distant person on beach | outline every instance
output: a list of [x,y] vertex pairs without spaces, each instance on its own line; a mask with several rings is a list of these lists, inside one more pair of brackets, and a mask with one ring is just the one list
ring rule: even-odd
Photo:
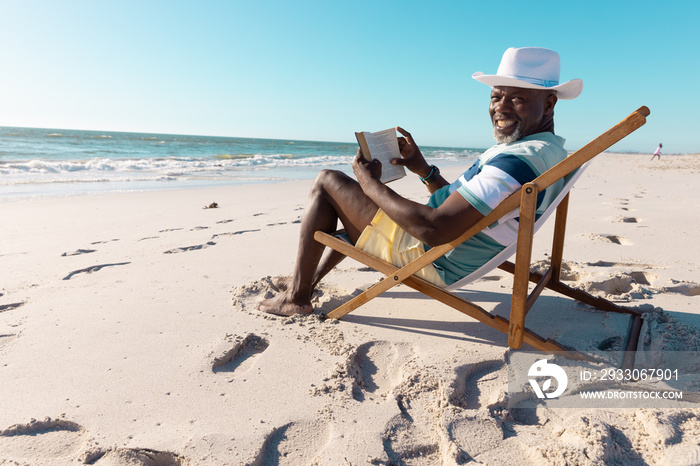
[[[473,78],[492,87],[489,112],[497,145],[484,152],[476,163],[451,184],[442,177],[439,168],[427,162],[410,133],[398,127],[401,159],[394,159],[391,163],[402,165],[418,176],[431,194],[429,202],[425,205],[406,199],[378,180],[382,169],[380,161],[366,162],[359,149],[352,167],[357,181],[339,171],[323,170],[315,180],[302,222],[295,266],[292,277],[278,277],[272,281],[280,291],[278,295],[260,302],[259,310],[281,316],[312,313],[311,294],[317,283],[345,257],[332,250],[324,256],[324,246],[314,240],[314,231],[334,232],[341,221],[349,240],[358,247],[397,266],[403,266],[432,247],[450,242],[491,212],[502,200],[565,158],[564,139],[554,134],[554,107],[559,99],[575,99],[582,91],[582,80],[576,79],[559,84],[560,60],[558,53],[548,49],[529,47],[507,49],[495,75],[474,74]],[[517,237],[517,221],[513,215],[469,239],[417,274],[423,278],[442,287],[455,282],[480,267]],[[563,183],[559,181],[544,191],[538,210],[546,208],[560,191]]]
[[653,162],[654,157],[658,157],[660,161],[660,153],[663,146],[660,142],[659,144],[653,155],[651,159]]

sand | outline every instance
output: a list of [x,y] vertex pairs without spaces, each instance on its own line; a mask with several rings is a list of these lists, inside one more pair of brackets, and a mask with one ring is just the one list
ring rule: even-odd
[[[509,409],[508,366],[512,353],[506,336],[400,285],[339,321],[323,320],[320,315],[379,280],[382,276],[349,259],[328,277],[314,296],[315,314],[282,319],[257,312],[256,302],[275,292],[269,277],[290,273],[294,262],[299,225],[311,181],[282,184],[98,195],[0,203],[0,464],[193,465],[334,465],[541,464],[700,464],[700,410],[691,402],[672,408]],[[667,156],[650,163],[648,155],[604,153],[596,161],[572,191],[565,257],[568,283],[646,313],[639,348],[654,356],[669,350],[700,352],[699,263],[696,179],[700,170],[699,156]],[[627,321],[545,291],[526,322],[535,332],[585,352],[616,346]],[[496,270],[458,294],[507,317],[511,279]],[[428,199],[421,185],[409,176],[393,185],[402,194],[416,200]],[[549,243],[536,239],[534,258],[546,261]],[[219,208],[203,209],[214,201]]]

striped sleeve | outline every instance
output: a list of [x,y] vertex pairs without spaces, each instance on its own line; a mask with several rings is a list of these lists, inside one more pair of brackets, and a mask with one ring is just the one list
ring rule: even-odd
[[503,172],[507,173],[521,185],[531,181],[537,177],[535,170],[527,163],[527,161],[513,154],[499,154],[487,162],[488,165],[501,169]]
[[489,160],[482,168],[480,173],[468,180],[464,179],[458,190],[462,196],[474,206],[482,215],[487,215],[501,202],[524,184],[536,178],[536,173],[530,165],[519,157],[509,154],[499,154]]

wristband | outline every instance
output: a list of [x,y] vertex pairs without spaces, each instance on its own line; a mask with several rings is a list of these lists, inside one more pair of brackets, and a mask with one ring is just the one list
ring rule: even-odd
[[428,175],[424,178],[420,178],[421,182],[422,182],[426,185],[428,185],[434,181],[440,175],[440,171],[439,168],[434,165],[430,165],[431,170]]

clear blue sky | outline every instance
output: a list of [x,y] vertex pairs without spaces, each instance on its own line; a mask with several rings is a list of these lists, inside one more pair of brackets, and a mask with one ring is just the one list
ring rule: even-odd
[[411,131],[419,144],[486,148],[493,143],[487,112],[489,88],[471,78],[472,72],[494,73],[506,47],[539,46],[558,50],[562,59],[562,80],[582,78],[585,87],[579,99],[557,103],[555,131],[567,139],[567,148],[576,149],[644,104],[653,111],[646,126],[616,146],[615,150],[652,152],[661,141],[667,153],[700,152],[697,82],[700,78],[699,32],[700,1],[586,1],[582,2],[442,1],[206,1],[0,0],[0,125],[336,141],[352,141],[354,130],[376,131],[398,124]]

